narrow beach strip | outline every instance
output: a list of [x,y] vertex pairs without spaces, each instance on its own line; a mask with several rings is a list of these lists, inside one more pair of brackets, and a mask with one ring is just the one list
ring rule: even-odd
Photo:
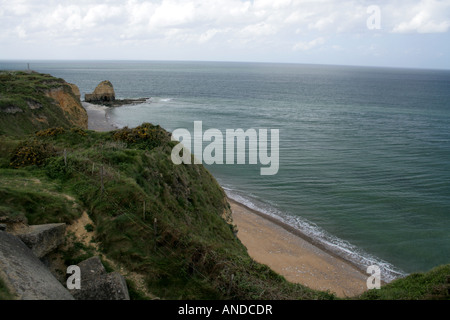
[[88,115],[88,129],[91,130],[104,132],[116,130],[118,129],[107,120],[106,115],[106,109],[109,107],[91,104],[86,102],[81,102],[86,111]]
[[264,214],[247,207],[229,198],[233,219],[238,229],[237,236],[246,247],[250,256],[256,261],[266,265],[276,272],[283,276],[290,282],[302,284],[312,289],[334,292],[338,297],[354,297],[367,290],[367,279],[369,275],[364,274],[352,264],[313,244],[290,227]]

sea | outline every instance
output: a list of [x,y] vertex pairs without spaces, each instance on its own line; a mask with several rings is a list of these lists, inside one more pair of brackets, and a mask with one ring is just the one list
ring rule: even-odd
[[194,135],[194,122],[201,121],[203,130],[216,129],[225,134],[226,130],[279,129],[279,169],[275,175],[260,175],[262,164],[205,164],[230,198],[292,226],[323,246],[364,269],[371,265],[380,266],[382,280],[388,282],[411,273],[427,271],[439,265],[450,263],[450,70],[401,69],[374,67],[235,62],[165,61],[0,61],[0,69],[15,70],[31,69],[65,79],[79,87],[82,95],[92,92],[100,81],[109,80],[113,83],[117,98],[148,98],[147,103],[105,109],[108,121],[118,127],[134,127],[146,122],[159,125],[171,132],[182,127]]

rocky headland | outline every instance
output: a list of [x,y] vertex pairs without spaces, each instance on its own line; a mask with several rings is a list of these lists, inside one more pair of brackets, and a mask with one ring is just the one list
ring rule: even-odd
[[109,80],[105,80],[98,85],[93,92],[89,94],[85,94],[85,101],[93,104],[102,105],[110,107],[116,107],[126,105],[144,103],[150,98],[125,99],[116,99],[116,97],[113,85]]
[[67,128],[75,127],[87,129],[88,123],[88,116],[80,101],[79,89],[76,85],[68,83],[64,79],[55,78],[49,75],[33,72],[11,71],[0,71],[0,133],[7,134],[28,134],[43,129],[56,126]]
[[[87,116],[79,98],[79,90],[63,80],[48,75],[29,72],[0,71],[0,299],[105,300],[133,299],[242,300],[300,300],[337,299],[334,291],[312,288],[314,284],[335,282],[342,289],[337,273],[319,263],[313,261],[310,273],[318,279],[308,282],[304,277],[298,282],[275,273],[290,269],[294,276],[305,276],[306,254],[294,250],[313,246],[294,238],[294,234],[277,236],[280,225],[267,226],[269,220],[257,214],[252,217],[246,208],[230,204],[224,191],[203,165],[176,165],[170,160],[174,143],[169,132],[159,126],[146,123],[134,128],[124,128],[105,132],[86,130]],[[405,300],[436,299],[448,300],[450,292],[450,265],[443,265],[424,273],[417,273],[355,296],[351,299]],[[68,288],[69,268],[79,266],[81,288]],[[103,103],[116,100],[111,86],[104,84],[97,97]],[[269,265],[270,256],[278,263]],[[346,290],[345,295],[353,294]]]

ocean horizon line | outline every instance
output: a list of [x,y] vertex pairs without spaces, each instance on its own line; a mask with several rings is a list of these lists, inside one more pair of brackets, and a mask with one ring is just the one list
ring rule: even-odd
[[323,67],[361,68],[374,69],[383,69],[421,71],[450,71],[450,68],[435,68],[427,67],[407,66],[385,65],[348,64],[320,63],[297,62],[293,61],[270,61],[236,60],[190,60],[176,59],[172,60],[156,59],[14,59],[2,58],[0,61],[0,67],[2,63],[71,63],[151,63],[206,63],[229,64],[244,64],[267,65],[287,65],[285,66],[293,65],[300,66]]
[[184,62],[174,63],[166,60],[158,63],[106,63],[94,69],[90,63],[43,63],[34,69],[39,72],[52,74],[78,86],[81,93],[91,92],[104,79],[112,81],[118,98],[153,97],[151,103],[107,109],[107,119],[118,128],[125,126],[134,127],[146,122],[159,125],[169,131],[179,128],[190,129],[195,120],[202,120],[207,128],[282,128],[284,137],[298,137],[294,139],[281,139],[280,152],[282,164],[277,175],[269,179],[261,178],[254,166],[216,166],[209,168],[214,176],[245,195],[255,195],[257,199],[263,199],[293,219],[306,219],[337,238],[335,247],[346,241],[408,273],[427,270],[432,266],[447,262],[448,244],[446,240],[448,201],[446,197],[448,170],[444,160],[448,158],[448,103],[446,85],[450,76],[448,72],[402,71],[380,69],[304,66],[296,67],[242,63]]

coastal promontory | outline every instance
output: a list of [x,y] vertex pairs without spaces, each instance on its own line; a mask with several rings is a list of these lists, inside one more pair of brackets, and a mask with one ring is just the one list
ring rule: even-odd
[[23,134],[32,133],[39,130],[51,127],[61,127],[65,128],[78,127],[87,130],[88,116],[86,111],[81,104],[78,86],[68,83],[62,79],[53,77],[50,75],[33,72],[11,71],[0,71],[0,133],[7,134]]
[[[204,165],[176,165],[170,159],[175,144],[169,131],[148,122],[133,128],[126,127],[110,131],[86,130],[87,114],[80,101],[77,88],[62,79],[39,73],[0,71],[0,299],[86,299],[246,300],[313,300],[338,298],[333,292],[313,289],[302,283],[290,282],[263,262],[251,256],[252,249],[239,240],[243,234],[259,247],[263,244],[238,225],[225,192]],[[446,264],[424,274],[415,274],[364,293],[354,299],[448,299],[450,266]],[[268,248],[280,261],[281,251],[273,251],[275,235],[256,227],[255,220],[247,217],[260,238],[270,239]],[[68,288],[68,273],[76,265],[80,270],[80,288]],[[321,273],[316,267],[313,272],[324,281],[336,280],[334,273]],[[290,257],[295,250],[284,251],[285,261],[297,261]],[[96,275],[93,280],[85,275]]]

